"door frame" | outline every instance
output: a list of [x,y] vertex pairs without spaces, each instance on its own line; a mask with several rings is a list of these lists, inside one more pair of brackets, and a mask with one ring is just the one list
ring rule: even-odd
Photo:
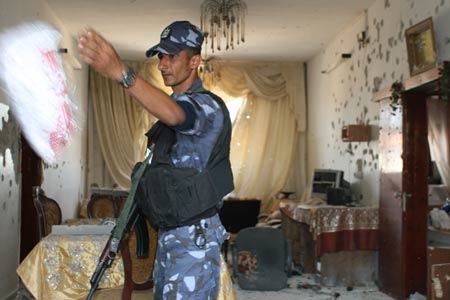
[[[401,154],[395,159],[402,160],[401,181],[401,189],[396,191],[398,198],[397,208],[393,215],[400,220],[401,236],[396,243],[391,243],[396,250],[400,250],[400,255],[393,255],[392,251],[383,245],[384,234],[389,235],[391,231],[396,229],[387,224],[382,223],[384,219],[389,219],[383,210],[383,205],[392,201],[392,194],[385,197],[388,190],[383,184],[383,171],[380,175],[380,235],[379,272],[380,290],[390,295],[396,299],[403,300],[416,291],[426,295],[427,269],[426,253],[427,245],[428,191],[428,184],[427,180],[428,166],[427,134],[428,130],[426,111],[426,101],[430,96],[438,94],[441,74],[440,68],[434,68],[425,72],[412,77],[402,82],[401,102],[402,106],[402,137]],[[392,89],[388,88],[374,94],[373,100],[377,102],[391,103]],[[383,267],[383,263],[390,260],[395,261],[400,268]],[[382,161],[383,143],[380,135],[380,169]],[[392,278],[393,274],[397,276],[394,284],[390,284],[388,279]],[[380,127],[384,126],[380,116]]]
[[33,200],[32,187],[41,185],[43,178],[42,160],[35,152],[26,140],[22,134],[21,139],[21,172],[22,176],[21,189],[21,213],[20,236],[20,261],[22,261],[39,241],[38,222],[37,215]]

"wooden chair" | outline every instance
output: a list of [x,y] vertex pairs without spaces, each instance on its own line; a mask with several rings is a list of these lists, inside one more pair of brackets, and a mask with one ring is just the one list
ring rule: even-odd
[[[156,254],[157,244],[157,230],[150,225],[146,218],[142,216],[144,221],[140,224],[145,224],[145,229],[141,227],[140,229],[137,228],[126,237],[122,242],[121,249],[125,275],[124,287],[122,293],[122,300],[131,300],[131,295],[133,290],[144,290],[153,288],[153,274],[154,262]],[[139,255],[137,239],[137,234],[135,233],[139,230],[143,230],[140,234],[148,234],[148,252],[143,255]]]
[[60,207],[58,203],[54,199],[48,198],[43,190],[40,186],[34,186],[33,189],[33,199],[34,205],[36,209],[38,221],[38,225],[39,239],[41,239],[49,234],[50,234],[53,225],[60,225],[62,221],[62,215]]
[[90,200],[87,206],[88,216],[90,218],[104,218],[108,217],[112,218],[116,218],[119,216],[126,199],[129,193],[125,191],[114,190],[110,190],[104,191],[99,190],[97,191],[92,191]]
[[87,206],[88,218],[116,218],[119,214],[116,208],[116,206],[112,195],[92,194]]

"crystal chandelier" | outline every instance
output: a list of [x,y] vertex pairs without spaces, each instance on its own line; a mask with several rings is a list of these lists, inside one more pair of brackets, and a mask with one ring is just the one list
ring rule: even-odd
[[225,50],[234,49],[235,41],[238,45],[240,41],[245,42],[245,16],[247,9],[245,2],[238,0],[204,0],[201,6],[201,28],[205,35],[205,41],[207,45],[210,39],[210,47],[213,53],[215,49],[219,51],[221,50],[222,38],[226,40]]

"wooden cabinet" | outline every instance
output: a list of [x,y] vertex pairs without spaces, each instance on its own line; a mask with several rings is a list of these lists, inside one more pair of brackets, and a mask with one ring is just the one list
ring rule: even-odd
[[370,137],[371,129],[370,125],[358,124],[354,124],[352,125],[347,125],[342,128],[341,133],[341,137],[342,141],[347,142],[359,142],[370,141]]
[[448,280],[448,276],[450,273],[450,247],[428,247],[427,252],[427,268],[428,280],[427,278],[428,294],[427,299],[435,300],[444,299],[450,299],[450,281]]

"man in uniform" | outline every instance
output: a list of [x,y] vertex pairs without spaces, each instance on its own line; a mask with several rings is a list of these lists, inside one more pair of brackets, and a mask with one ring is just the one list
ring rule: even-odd
[[[227,109],[220,98],[204,89],[196,71],[201,62],[201,48],[204,36],[199,28],[187,21],[176,21],[165,28],[161,34],[160,43],[149,49],[145,54],[149,57],[157,55],[159,59],[158,68],[161,72],[165,85],[172,88],[173,94],[169,96],[161,90],[146,82],[124,63],[110,44],[95,31],[90,30],[80,35],[78,46],[80,57],[98,72],[121,83],[130,95],[158,119],[163,129],[161,137],[156,137],[154,156],[144,176],[145,196],[140,199],[143,210],[158,227],[158,246],[154,270],[154,299],[181,299],[216,299],[219,287],[221,243],[229,236],[218,218],[217,209],[221,205],[222,197],[233,189],[231,169],[229,161],[229,147],[231,135],[231,125]],[[167,155],[159,148],[168,147]],[[172,174],[166,179],[165,174]]]

